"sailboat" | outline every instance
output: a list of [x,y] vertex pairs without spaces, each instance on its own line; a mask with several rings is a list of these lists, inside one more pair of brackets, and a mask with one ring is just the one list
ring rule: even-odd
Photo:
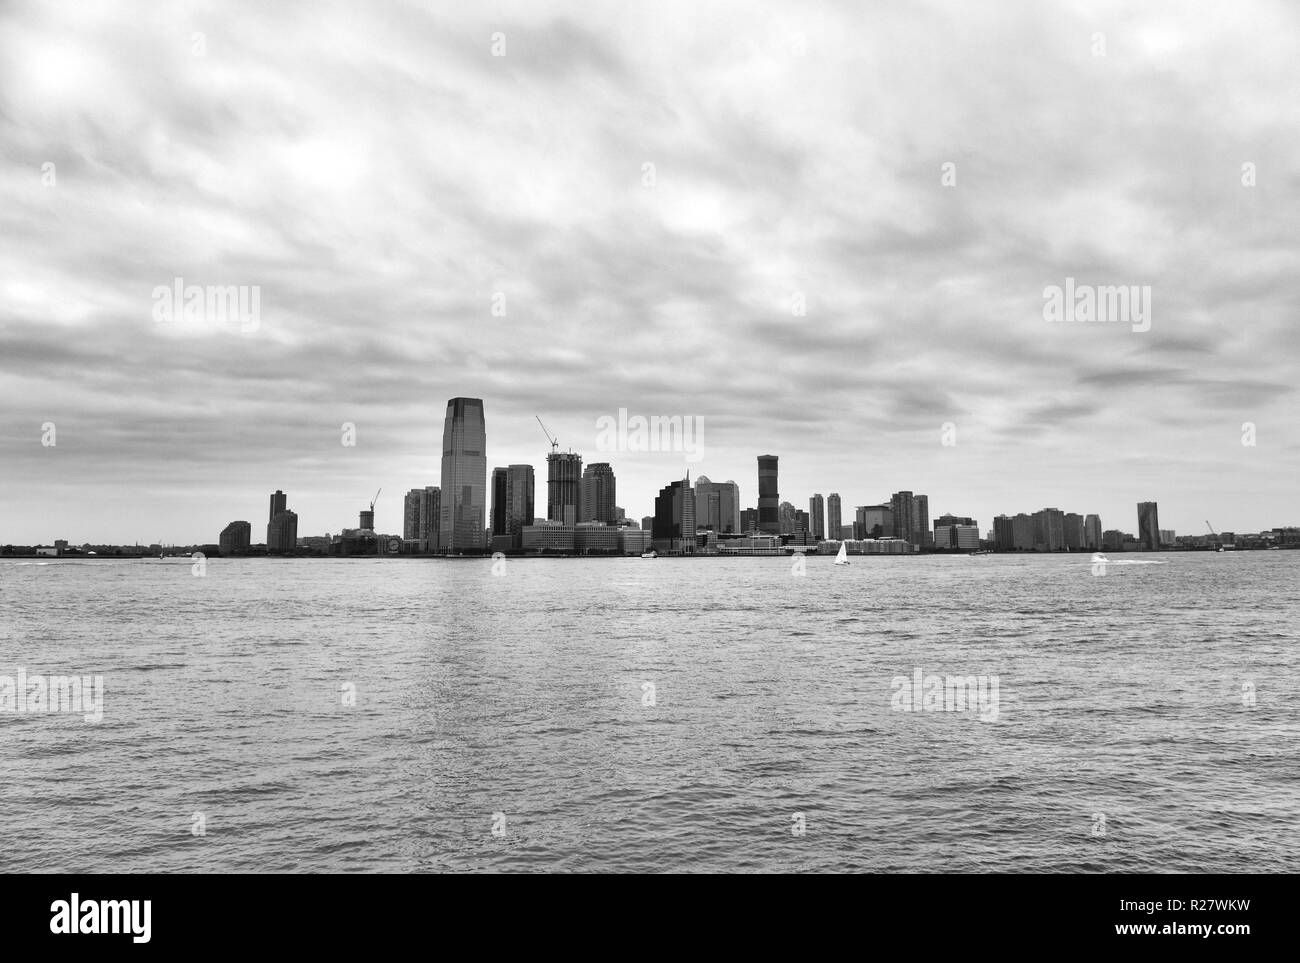
[[847,550],[846,543],[841,542],[839,550],[834,562],[835,565],[849,565],[850,563],[847,558]]

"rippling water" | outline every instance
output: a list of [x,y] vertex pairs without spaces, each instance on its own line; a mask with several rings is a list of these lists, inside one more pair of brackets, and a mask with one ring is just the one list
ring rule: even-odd
[[[843,871],[1108,871],[1263,872],[1300,870],[1297,628],[1300,552],[1132,555],[1095,577],[1085,556],[862,558],[842,569],[814,556],[798,578],[787,558],[514,560],[496,577],[489,560],[209,560],[204,578],[180,561],[0,562],[0,673],[103,674],[105,718],[95,725],[74,714],[0,713],[0,869],[7,871]],[[972,712],[894,712],[891,679],[923,672],[999,677],[999,717],[985,722]],[[1255,686],[1255,707],[1244,705],[1243,683]],[[344,705],[343,685],[355,685],[356,705]],[[192,834],[195,813],[204,816],[206,836]]]

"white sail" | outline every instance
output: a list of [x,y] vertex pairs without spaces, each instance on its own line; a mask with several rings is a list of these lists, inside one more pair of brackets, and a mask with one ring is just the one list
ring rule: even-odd
[[844,564],[848,564],[846,543],[841,542],[839,550],[834,563],[838,565]]

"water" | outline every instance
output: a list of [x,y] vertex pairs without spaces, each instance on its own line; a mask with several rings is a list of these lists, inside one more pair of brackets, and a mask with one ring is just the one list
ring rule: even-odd
[[[515,560],[497,577],[489,560],[210,560],[203,578],[182,561],[0,562],[0,673],[103,674],[104,720],[94,725],[76,714],[0,713],[0,871],[1053,871],[1294,872],[1300,869],[1296,614],[1300,609],[1299,552],[1135,555],[1093,577],[1087,556],[860,558],[844,569],[810,557],[804,578],[783,558]],[[894,712],[891,679],[925,672],[999,677],[997,721],[968,712]],[[1243,705],[1243,683],[1255,685],[1255,708]],[[344,706],[344,684],[355,686],[356,705]]]

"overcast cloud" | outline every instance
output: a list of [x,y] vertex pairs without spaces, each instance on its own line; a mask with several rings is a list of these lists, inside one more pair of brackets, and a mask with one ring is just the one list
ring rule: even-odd
[[[587,461],[611,461],[628,515],[649,514],[656,490],[686,471],[739,482],[744,506],[756,504],[756,455],[781,456],[780,496],[806,510],[810,494],[840,492],[846,512],[905,488],[930,494],[931,513],[972,514],[988,530],[995,514],[1058,506],[1133,532],[1137,500],[1158,500],[1162,527],[1246,531],[1299,522],[1296,382],[1300,303],[1300,14],[1288,3],[581,4],[10,3],[0,17],[0,543],[132,541],[213,542],[230,519],[248,519],[262,541],[269,491],[285,489],[303,535],[340,531],[381,485],[378,528],[401,533],[401,493],[439,480],[443,408],[453,395],[484,398],[490,466],[533,462],[543,515],[546,442],[534,415]],[[1151,286],[1151,327],[1045,322],[1043,288],[1066,281]],[[152,291],[179,276],[191,284],[260,286],[258,330],[154,320]],[[705,457],[596,451],[597,419],[618,412],[702,418]],[[356,424],[356,447],[341,445],[343,423]],[[955,425],[956,445],[940,443],[944,422]]]

